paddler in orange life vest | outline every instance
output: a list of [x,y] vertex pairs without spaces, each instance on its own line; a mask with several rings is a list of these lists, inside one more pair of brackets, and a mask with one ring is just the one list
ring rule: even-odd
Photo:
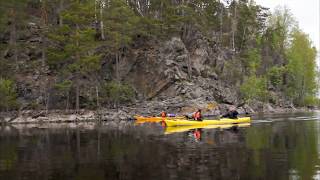
[[193,115],[194,120],[198,121],[202,121],[201,109],[198,109],[198,111],[196,111]]

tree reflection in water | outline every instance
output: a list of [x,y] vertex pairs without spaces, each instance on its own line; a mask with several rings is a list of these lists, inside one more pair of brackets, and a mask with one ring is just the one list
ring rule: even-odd
[[293,120],[270,123],[258,123],[246,128],[212,129],[195,129],[185,132],[164,135],[161,124],[152,124],[140,126],[129,125],[119,128],[112,128],[104,124],[83,125],[71,127],[52,127],[48,128],[38,127],[0,127],[0,179],[92,179],[191,179],[195,178],[202,179],[293,179],[297,177],[301,179],[313,179],[319,170],[318,146],[319,142],[319,121],[309,121]]

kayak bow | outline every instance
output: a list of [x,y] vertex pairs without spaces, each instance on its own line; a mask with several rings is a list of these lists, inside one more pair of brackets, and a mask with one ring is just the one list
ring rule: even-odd
[[182,116],[172,117],[168,117],[164,118],[160,117],[150,117],[138,116],[133,117],[136,119],[136,124],[142,124],[148,122],[153,123],[151,122],[157,123],[155,122],[160,122],[164,120],[177,120],[186,119],[186,118]]

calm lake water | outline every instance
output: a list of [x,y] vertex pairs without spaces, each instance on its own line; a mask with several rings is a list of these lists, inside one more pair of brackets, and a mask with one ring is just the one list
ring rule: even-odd
[[253,123],[236,128],[224,127],[208,129],[187,130],[183,129],[165,129],[159,123],[135,125],[134,122],[124,123],[119,126],[107,124],[99,124],[89,123],[76,125],[72,124],[58,124],[35,126],[6,126],[0,127],[0,180],[22,180],[26,179],[35,180],[69,180],[140,179],[164,179],[224,179],[228,180],[235,179],[264,179],[268,180],[281,179],[320,179],[320,113],[305,113],[303,114],[279,115],[255,117]]

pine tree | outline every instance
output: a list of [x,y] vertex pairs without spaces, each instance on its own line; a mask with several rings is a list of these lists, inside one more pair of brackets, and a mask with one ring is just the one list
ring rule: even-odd
[[17,41],[18,37],[19,25],[21,28],[21,25],[25,20],[27,17],[27,13],[26,15],[25,11],[27,7],[27,0],[14,0],[12,1],[0,0],[0,12],[1,10],[0,19],[0,32],[1,32],[5,31],[10,33],[9,45],[6,50],[7,51],[8,51],[12,50],[13,54],[13,59],[16,71],[18,68],[18,60],[19,48],[19,44]]
[[49,49],[48,53],[50,58],[49,63],[53,69],[54,68],[68,80],[71,80],[75,90],[76,98],[76,110],[80,110],[80,101],[79,97],[82,84],[83,77],[89,77],[100,69],[100,56],[95,54],[94,50],[96,46],[95,39],[95,30],[91,26],[94,22],[94,14],[92,10],[94,6],[93,1],[84,1],[72,0],[69,5],[68,9],[63,12],[64,25],[54,30],[53,33],[49,34],[49,38],[55,42]]
[[109,47],[109,53],[114,57],[116,66],[115,70],[116,76],[117,81],[120,81],[119,63],[121,60],[121,58],[124,48],[129,45],[132,41],[132,39],[137,32],[136,27],[139,21],[139,19],[134,13],[132,9],[127,5],[125,1],[121,0],[111,0],[105,10],[105,15],[103,20],[105,25],[105,30],[107,43]]

